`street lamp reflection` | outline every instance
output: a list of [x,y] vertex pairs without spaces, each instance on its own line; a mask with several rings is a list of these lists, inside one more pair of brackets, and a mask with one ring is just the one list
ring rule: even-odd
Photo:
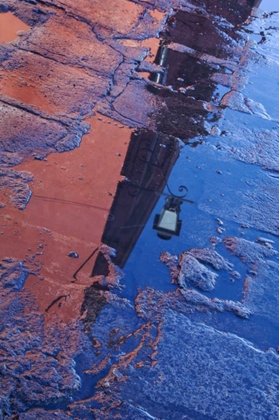
[[154,220],[153,229],[157,231],[158,237],[165,240],[169,240],[174,235],[179,236],[182,224],[182,220],[179,219],[179,214],[181,210],[180,207],[183,202],[183,199],[172,195],[166,197],[165,204],[160,214],[156,214]]

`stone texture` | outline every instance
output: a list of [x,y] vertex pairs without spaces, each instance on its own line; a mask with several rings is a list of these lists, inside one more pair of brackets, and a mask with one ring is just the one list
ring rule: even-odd
[[266,129],[261,130],[257,129],[252,130],[247,128],[240,130],[228,126],[227,134],[220,139],[219,145],[227,155],[246,163],[257,164],[270,171],[270,176],[276,177],[279,170],[279,137],[278,130]]
[[147,83],[140,81],[136,80],[130,82],[125,90],[121,96],[117,97],[113,104],[113,109],[122,116],[134,122],[138,125],[142,125],[145,126],[150,125],[148,115],[155,109],[156,103],[156,98],[146,90]]
[[[111,47],[100,41],[96,36],[88,24],[67,15],[62,19],[56,16],[50,19],[43,25],[37,26],[25,36],[23,36],[13,43],[18,48],[33,52],[59,63],[82,69],[83,69],[96,78],[96,73],[103,76],[99,81],[99,85],[102,86],[102,79],[105,83],[106,76],[111,76],[122,60],[121,54]],[[73,38],[78,41],[73,43]],[[83,71],[83,76],[87,76]]]
[[104,38],[107,36],[117,36],[116,34],[122,35],[126,34],[136,26],[140,17],[144,10],[142,6],[137,5],[127,0],[119,0],[116,9],[115,5],[108,0],[98,0],[93,3],[90,3],[86,0],[81,0],[78,4],[73,0],[55,0],[50,2],[56,7],[63,10],[65,12],[70,15],[74,15],[78,19],[84,21],[97,33],[99,37]]
[[79,323],[74,321],[70,326],[58,321],[47,325],[44,321],[44,316],[40,314],[32,297],[24,289],[24,285],[29,275],[36,275],[38,271],[37,267],[28,265],[25,262],[5,257],[0,264],[0,279],[1,297],[0,308],[2,324],[1,335],[1,356],[0,369],[2,380],[2,385],[0,395],[0,408],[4,417],[10,416],[11,410],[18,413],[35,404],[45,404],[67,396],[80,387],[80,379],[75,370],[76,363],[73,358],[82,351],[86,342],[82,340]]
[[1,117],[0,121],[1,139],[0,151],[3,162],[11,163],[9,158],[13,153],[20,160],[36,153],[42,154],[44,157],[51,152],[67,150],[77,147],[86,128],[76,125],[76,131],[67,124],[63,122],[57,121],[46,116],[43,119],[38,112],[32,110],[28,112],[23,105],[18,104],[13,106],[2,102],[1,107]]
[[109,79],[104,76],[90,75],[68,66],[63,65],[47,58],[28,52],[17,50],[15,50],[9,53],[9,58],[2,61],[2,75],[0,83],[0,92],[3,94],[28,105],[33,105],[37,110],[42,111],[56,117],[63,115],[73,118],[88,113],[98,98],[104,95],[109,86]]
[[171,255],[167,252],[163,252],[160,257],[160,260],[168,266],[170,270],[171,279],[179,284],[179,286],[185,289],[191,286],[194,286],[204,291],[211,291],[214,287],[218,274],[207,268],[206,264],[211,265],[216,270],[223,270],[230,271],[233,269],[233,265],[226,260],[212,248],[193,248],[188,251],[183,252],[179,256]]
[[202,324],[191,322],[185,316],[169,311],[163,323],[161,330],[163,337],[158,346],[157,363],[153,369],[143,367],[139,373],[138,380],[132,383],[130,379],[119,386],[125,399],[133,397],[135,402],[146,409],[150,414],[160,418],[176,419],[185,417],[192,419],[200,418],[225,419],[229,418],[234,419],[244,418],[249,419],[259,418],[264,419],[270,417],[275,418],[279,415],[277,402],[279,377],[277,372],[278,356],[274,351],[264,352],[260,351],[250,343],[232,334],[222,333]]
[[269,242],[261,243],[252,242],[241,238],[231,237],[225,237],[224,242],[226,247],[232,255],[237,257],[248,266],[249,269],[244,284],[244,302],[255,314],[263,319],[266,324],[266,329],[268,329],[273,325],[278,325],[278,315],[279,295],[278,278],[279,272],[278,253]]
[[190,284],[204,291],[209,291],[213,289],[218,275],[203,265],[199,263],[197,259],[187,252],[185,252],[179,256],[179,263],[180,269],[178,277],[178,284],[183,288],[187,288]]
[[69,420],[73,418],[73,417],[66,414],[62,411],[60,410],[48,411],[41,409],[33,409],[29,411],[28,412],[19,414],[18,417],[19,420],[36,420],[40,418],[40,419],[49,420],[55,419],[60,420]]
[[241,318],[249,318],[252,312],[248,303],[247,305],[240,302],[236,302],[231,300],[226,300],[214,298],[210,298],[199,292],[193,289],[178,289],[174,292],[163,293],[159,291],[151,288],[147,288],[138,292],[135,302],[136,310],[139,317],[149,321],[155,320],[158,321],[164,319],[165,312],[171,309],[180,313],[189,314],[206,314],[231,312],[240,317]]
[[217,270],[232,270],[233,268],[233,264],[231,264],[228,260],[224,259],[221,255],[216,252],[214,248],[205,248],[201,249],[195,248],[189,249],[189,253],[195,257],[198,260],[203,263],[208,264],[212,266]]
[[226,247],[231,253],[231,254],[236,256],[249,266],[251,267],[258,261],[278,255],[278,251],[277,251],[269,244],[264,245],[264,244],[252,242],[242,238],[231,237],[227,237],[223,240]]
[[0,186],[2,191],[3,197],[2,202],[6,199],[15,207],[21,210],[24,210],[30,199],[32,194],[30,189],[28,183],[34,179],[31,173],[20,171],[22,172],[18,172],[11,169],[6,170],[4,169],[0,169]]

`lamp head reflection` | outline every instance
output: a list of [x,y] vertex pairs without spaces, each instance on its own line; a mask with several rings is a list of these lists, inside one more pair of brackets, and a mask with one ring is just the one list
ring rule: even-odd
[[179,214],[181,210],[180,207],[183,202],[181,198],[174,196],[170,195],[166,197],[165,204],[160,214],[156,214],[153,225],[153,229],[157,231],[158,237],[165,240],[169,240],[174,235],[179,236],[182,224],[182,222],[179,218]]

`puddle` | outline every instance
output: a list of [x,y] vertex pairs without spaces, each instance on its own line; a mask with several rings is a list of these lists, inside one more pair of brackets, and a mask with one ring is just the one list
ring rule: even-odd
[[[230,257],[222,242],[223,237],[233,235],[248,238],[253,242],[265,231],[269,238],[273,235],[264,222],[260,226],[256,221],[257,215],[249,217],[247,211],[243,209],[243,215],[236,209],[250,194],[249,185],[256,179],[261,180],[262,173],[259,167],[229,160],[228,155],[218,153],[218,139],[223,129],[226,134],[226,119],[232,119],[232,112],[228,109],[223,116],[213,117],[209,113],[203,118],[220,126],[216,132],[216,143],[204,135],[205,145],[196,147],[185,146],[170,168],[170,176],[165,181],[162,189],[156,189],[157,199],[151,204],[153,200],[146,197],[151,191],[144,186],[144,182],[152,182],[152,176],[161,177],[161,171],[159,163],[152,160],[152,149],[144,132],[140,132],[139,136],[149,154],[149,160],[138,161],[134,152],[128,153],[122,172],[130,180],[117,193],[112,208],[113,214],[122,214],[107,224],[103,237],[103,241],[118,250],[114,262],[125,270],[125,288],[120,295],[131,300],[136,299],[137,289],[153,288],[171,294],[176,287],[166,280],[166,268],[158,263],[159,254],[164,250],[176,255],[195,246],[210,247],[211,240],[217,241],[217,249],[234,264],[234,270],[239,273],[239,278],[224,272],[220,273],[214,290],[206,294],[208,297],[239,302],[243,300],[247,267],[235,258]],[[228,93],[231,87],[212,82],[212,76],[216,71],[215,62],[203,63],[197,58],[181,52],[170,50],[166,47],[158,47],[154,62],[166,69],[164,76],[150,76],[151,80],[178,91],[182,86],[191,87],[189,95],[197,101],[213,102],[217,104],[224,95]],[[189,190],[189,197],[195,204],[184,203],[180,206],[179,219],[183,222],[179,236],[173,235],[170,241],[164,241],[158,237],[154,228],[155,216],[162,214],[169,188],[177,193],[179,185],[185,185]],[[239,113],[232,125],[248,124],[252,128],[254,124],[265,129],[271,125],[268,121],[261,121],[252,115]],[[178,127],[182,127],[181,121],[168,110],[169,125],[164,118],[158,129],[170,135],[174,135]],[[162,100],[164,108],[169,105],[178,93],[170,90],[153,90]],[[260,337],[252,336],[258,345],[264,346],[269,341],[276,344],[274,326],[270,325],[265,343],[260,343]],[[129,192],[131,178],[142,171],[148,173],[148,181],[143,176],[140,183]],[[234,321],[234,327],[242,336],[251,338],[250,334],[240,322]],[[253,85],[251,89],[255,91],[261,87],[262,76],[260,72],[257,77],[252,74]],[[222,52],[215,50],[216,56],[229,59],[232,53],[224,47]],[[205,44],[205,52],[213,54],[210,44],[214,37]],[[193,145],[199,144],[199,137],[192,134]],[[257,318],[251,318],[252,327],[257,329]],[[127,175],[124,170],[132,166],[134,170]],[[177,42],[181,43],[180,33],[176,32]],[[225,328],[220,317],[218,328]],[[195,120],[195,126],[200,127],[203,122]],[[223,67],[220,72],[220,79],[224,76]],[[258,192],[253,192],[252,196],[256,199]],[[184,119],[189,123],[188,116],[183,115]],[[253,206],[253,200],[250,204],[250,213]],[[149,208],[143,209],[150,202]],[[129,145],[132,149],[133,140]],[[269,73],[274,70],[269,67]]]
[[155,9],[156,10],[150,10],[149,12],[151,16],[159,21],[163,21],[165,14]]
[[145,60],[153,62],[158,50],[160,42],[160,39],[158,38],[148,38],[148,39],[141,41],[140,40],[140,45],[144,47],[148,47],[150,50]]
[[[45,161],[32,160],[18,166],[17,171],[29,171],[34,175],[35,181],[31,183],[32,197],[24,213],[7,206],[1,219],[2,238],[6,240],[0,248],[1,258],[11,254],[20,259],[35,258],[38,262],[43,261],[43,267],[41,271],[42,281],[29,278],[25,285],[26,289],[32,290],[42,311],[58,296],[71,293],[72,298],[66,302],[62,301],[61,319],[68,320],[75,317],[83,300],[85,284],[92,284],[90,277],[92,266],[85,267],[79,278],[82,282],[82,287],[79,282],[77,286],[71,284],[73,274],[86,258],[101,241],[102,234],[109,215],[110,209],[115,193],[118,181],[123,178],[119,176],[130,138],[131,130],[107,118],[98,114],[87,121],[91,126],[90,133],[84,136],[80,147],[70,152],[50,155]],[[73,251],[80,255],[78,259],[68,257],[68,253]],[[57,284],[52,283],[53,275],[57,279]],[[56,306],[52,310],[58,310]]]
[[148,48],[149,49],[149,53],[147,55],[145,59],[145,61],[152,62],[154,61],[154,58],[157,53],[159,46],[160,42],[160,38],[148,38],[142,41],[128,40],[121,40],[121,44],[128,47],[138,48],[139,46]]
[[6,12],[8,13],[0,13],[0,43],[5,43],[13,41],[17,38],[17,32],[20,31],[27,31],[29,30],[29,26],[28,26],[10,12]]
[[150,76],[150,73],[148,72],[139,72],[141,76],[147,78],[147,80]]
[[[44,324],[55,329],[54,319],[83,326],[80,342],[87,343],[88,372],[81,354],[76,359],[82,383],[68,388],[73,402],[67,406],[68,395],[47,397],[39,406],[48,410],[59,408],[74,418],[104,417],[123,418],[167,418],[173,420],[187,416],[199,419],[255,418],[248,407],[261,407],[262,418],[273,409],[272,418],[278,418],[277,378],[274,368],[277,364],[279,291],[278,287],[279,259],[278,197],[279,193],[277,152],[278,110],[275,99],[268,99],[274,89],[278,64],[272,47],[263,43],[257,47],[263,57],[255,59],[254,50],[240,30],[257,2],[231,2],[230,9],[212,1],[202,6],[198,9],[180,10],[170,18],[161,39],[151,38],[139,42],[129,39],[119,41],[124,47],[151,47],[147,60],[150,69],[154,63],[165,71],[139,73],[149,77],[149,82],[126,76],[132,69],[121,65],[113,81],[115,96],[107,95],[102,76],[96,75],[96,85],[81,71],[78,106],[69,104],[73,92],[68,88],[72,75],[61,73],[48,88],[51,93],[59,78],[64,80],[64,92],[69,89],[69,98],[52,97],[49,102],[39,95],[33,100],[25,84],[23,97],[11,88],[9,76],[23,77],[16,68],[3,78],[3,92],[19,100],[32,103],[40,110],[48,111],[48,102],[56,119],[62,112],[71,119],[86,115],[95,102],[101,102],[98,111],[140,122],[141,126],[134,131],[99,113],[88,120],[92,127],[78,148],[69,152],[49,155],[45,160],[28,160],[15,167],[16,171],[30,171],[35,180],[29,183],[33,194],[25,210],[20,211],[10,206],[7,191],[1,199],[5,205],[0,218],[1,236],[1,257],[11,255],[40,269],[39,276],[29,276],[22,292],[32,295],[45,319]],[[109,23],[118,35],[134,28],[140,6],[129,5],[130,22],[120,21],[116,15]],[[266,379],[262,381],[259,395],[248,393],[255,363],[265,368]],[[99,17],[105,23],[113,11],[109,2],[107,11]],[[105,25],[95,29],[104,37],[109,36]],[[69,350],[54,355],[57,365]],[[152,390],[152,400],[142,393],[143,388]],[[100,86],[104,88],[88,92],[88,86]],[[27,73],[32,73],[32,64],[26,60]],[[164,14],[152,12],[153,17],[161,20]],[[74,372],[73,358],[72,352],[68,362]],[[232,352],[231,365],[227,363],[227,353]],[[15,174],[17,191],[23,191]],[[217,388],[224,371],[226,380]],[[268,392],[272,397],[257,401]],[[185,354],[176,349],[188,347]],[[84,6],[78,3],[79,14]],[[179,399],[173,397],[178,391]]]
[[262,0],[260,1],[258,6],[259,8],[268,12],[272,12],[274,11],[278,12],[279,11],[279,7],[278,2],[277,0]]

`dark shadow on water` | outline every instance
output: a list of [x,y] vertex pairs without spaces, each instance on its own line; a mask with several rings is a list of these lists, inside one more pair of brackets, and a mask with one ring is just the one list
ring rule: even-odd
[[116,250],[116,257],[112,259],[115,264],[123,268],[160,196],[163,192],[166,186],[169,175],[179,155],[179,144],[174,138],[170,138],[153,132],[149,130],[141,130],[133,134],[121,173],[125,177],[124,181],[119,182],[113,204],[110,213],[112,215],[111,220],[107,221],[102,238],[102,242],[108,245]]

